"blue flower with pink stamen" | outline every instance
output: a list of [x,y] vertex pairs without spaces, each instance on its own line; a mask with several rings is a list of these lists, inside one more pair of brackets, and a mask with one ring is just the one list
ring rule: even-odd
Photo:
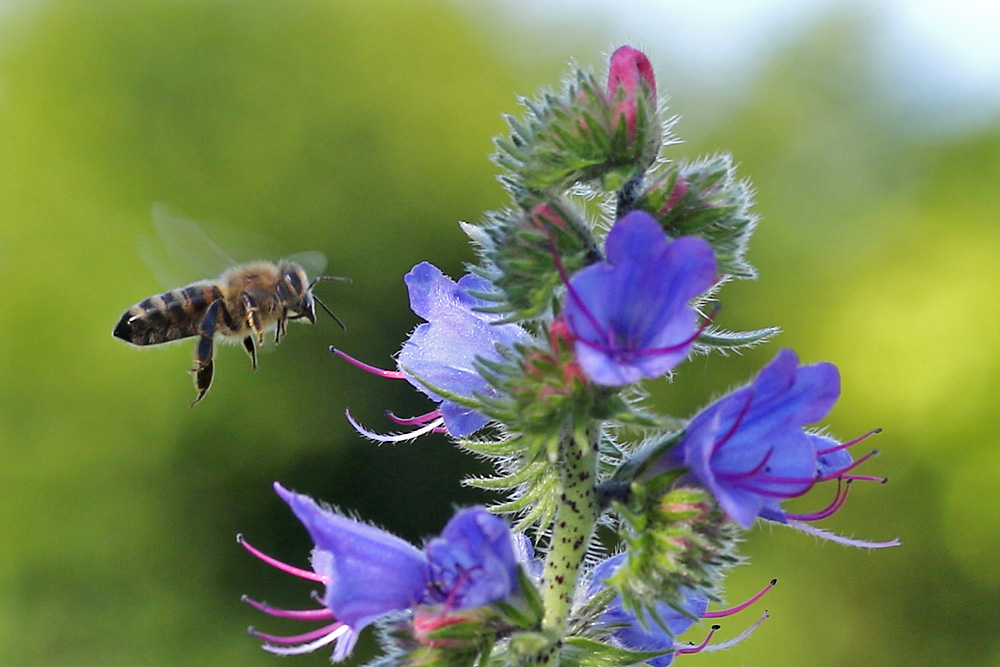
[[606,238],[606,259],[580,270],[567,282],[568,297],[562,314],[575,339],[574,345],[579,365],[590,380],[600,385],[619,386],[665,375],[686,358],[699,332],[697,314],[690,302],[710,289],[716,281],[716,259],[709,243],[698,237],[685,237],[671,241],[656,220],[644,211],[632,211],[616,222]]
[[246,603],[272,616],[327,624],[302,635],[284,637],[251,631],[265,641],[264,650],[283,655],[306,653],[334,643],[333,660],[340,661],[351,652],[362,629],[387,615],[426,606],[437,607],[447,612],[470,609],[516,598],[520,594],[515,543],[506,522],[481,508],[462,509],[451,518],[440,536],[429,541],[423,550],[389,533],[327,510],[307,496],[291,492],[276,483],[274,488],[306,528],[315,545],[311,559],[312,571],[294,567],[265,555],[239,538],[244,547],[266,562],[290,574],[325,585],[319,608],[304,610],[283,610],[244,597]]
[[497,395],[477,369],[477,360],[503,361],[498,348],[509,348],[518,343],[528,343],[530,336],[516,324],[500,323],[501,316],[480,311],[491,303],[472,294],[493,292],[493,286],[486,280],[476,275],[465,275],[457,283],[426,261],[414,267],[404,278],[409,294],[411,310],[426,321],[415,329],[398,354],[398,371],[381,370],[362,363],[334,348],[334,353],[360,367],[385,377],[404,379],[439,404],[438,409],[415,418],[403,419],[392,417],[399,424],[416,426],[416,430],[400,435],[381,435],[363,428],[347,413],[351,423],[362,434],[379,441],[409,440],[430,431],[444,431],[456,438],[466,437],[486,425],[490,419],[477,411],[438,394],[435,389],[474,401],[477,395]]
[[[729,517],[747,529],[758,517],[786,524],[822,537],[857,546],[874,547],[893,546],[899,542],[874,543],[838,537],[808,526],[805,522],[826,518],[838,510],[846,500],[849,483],[856,480],[886,480],[879,478],[847,474],[877,452],[871,453],[855,461],[846,450],[870,434],[841,445],[828,437],[805,431],[805,426],[823,419],[837,401],[840,391],[839,371],[832,363],[801,365],[794,351],[784,349],[763,369],[751,384],[728,394],[705,408],[690,421],[680,442],[644,474],[649,475],[677,466],[688,467],[690,479],[709,490]],[[808,514],[789,514],[780,505],[785,500],[803,495],[818,483],[838,479],[838,489],[834,501],[825,509]]]

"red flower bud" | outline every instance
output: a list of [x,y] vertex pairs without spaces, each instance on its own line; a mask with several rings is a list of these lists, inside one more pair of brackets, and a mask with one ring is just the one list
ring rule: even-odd
[[[633,136],[635,131],[637,99],[640,94],[648,94],[654,107],[656,103],[656,85],[651,64],[644,53],[629,46],[622,46],[613,53],[610,60],[607,95],[612,106],[612,126],[617,126],[620,118],[624,116],[629,135]],[[643,91],[641,85],[644,81],[648,90]]]

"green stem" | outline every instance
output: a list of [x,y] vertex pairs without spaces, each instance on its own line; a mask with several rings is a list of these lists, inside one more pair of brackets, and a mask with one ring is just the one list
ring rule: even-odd
[[[599,424],[593,423],[580,425],[569,421],[563,426],[558,445],[559,487],[559,506],[552,529],[551,542],[543,576],[542,595],[545,610],[542,627],[550,636],[562,639],[572,602],[579,572],[596,524],[598,509],[595,487]],[[554,664],[550,658],[548,665]]]

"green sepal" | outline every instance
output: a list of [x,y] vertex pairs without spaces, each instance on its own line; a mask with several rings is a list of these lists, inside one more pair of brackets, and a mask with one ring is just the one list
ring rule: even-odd
[[591,639],[577,636],[565,639],[566,650],[562,654],[560,664],[564,667],[621,667],[640,664],[652,659],[672,653],[673,649],[665,651],[634,651],[604,643]]
[[636,95],[636,123],[631,137],[621,115],[615,120],[614,106],[619,100],[608,100],[592,73],[578,71],[567,82],[561,94],[545,93],[535,100],[521,99],[526,111],[523,121],[507,115],[509,136],[494,141],[497,150],[493,157],[495,164],[508,171],[508,181],[519,190],[542,192],[567,189],[578,183],[599,183],[607,189],[617,189],[609,186],[627,181],[646,170],[655,160],[663,141],[662,128],[652,95]]
[[634,206],[653,214],[672,238],[697,234],[709,242],[716,256],[719,272],[740,279],[756,278],[756,270],[745,258],[748,242],[759,218],[750,210],[753,203],[752,190],[748,182],[737,179],[731,157],[727,155],[716,155],[693,163],[677,162],[667,165],[661,173],[650,178],[650,184],[637,199]]
[[695,351],[718,351],[724,354],[733,351],[745,350],[766,342],[781,332],[780,327],[768,327],[756,330],[742,331],[731,331],[710,326],[700,333],[694,344]]

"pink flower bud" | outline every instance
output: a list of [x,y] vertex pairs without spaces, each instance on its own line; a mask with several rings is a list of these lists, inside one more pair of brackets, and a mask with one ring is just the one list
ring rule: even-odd
[[[620,118],[624,116],[630,138],[635,131],[637,99],[640,94],[648,94],[654,107],[656,103],[656,85],[651,64],[644,53],[629,46],[622,46],[613,53],[610,60],[607,95],[612,106],[612,126],[617,126]],[[642,91],[641,82],[646,82],[649,91]],[[623,96],[620,90],[624,91]]]

